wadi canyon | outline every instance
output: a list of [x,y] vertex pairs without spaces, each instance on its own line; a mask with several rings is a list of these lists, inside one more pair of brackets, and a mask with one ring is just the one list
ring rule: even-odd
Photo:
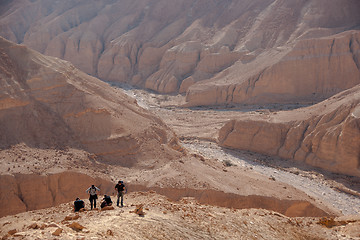
[[[166,0],[17,0],[0,2],[0,202],[0,235],[4,238],[32,239],[36,238],[95,239],[124,237],[129,239],[360,239],[359,225],[360,203],[360,14],[360,2],[356,0],[249,0],[232,1]],[[107,212],[88,211],[75,216],[88,230],[73,230],[66,216],[71,210],[68,203],[78,197],[86,199],[85,189],[92,184],[99,186],[102,194],[116,195],[112,186],[120,179],[124,180],[129,189],[128,202],[124,209],[114,209]],[[135,219],[130,207],[143,205],[148,215]],[[123,226],[113,224],[119,220],[127,223]],[[135,227],[127,234],[125,226]],[[97,220],[107,222],[96,227]],[[50,234],[58,228],[59,235]]]

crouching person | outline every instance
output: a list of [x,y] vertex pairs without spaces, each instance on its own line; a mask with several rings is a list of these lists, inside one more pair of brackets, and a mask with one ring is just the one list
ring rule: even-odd
[[103,208],[107,206],[112,206],[112,201],[110,196],[106,195],[105,194],[103,200],[101,204],[101,208]]
[[85,205],[84,201],[78,198],[76,198],[76,200],[74,202],[74,212],[84,211],[85,209]]

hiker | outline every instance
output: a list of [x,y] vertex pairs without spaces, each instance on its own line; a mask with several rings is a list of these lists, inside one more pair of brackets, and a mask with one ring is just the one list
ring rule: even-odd
[[92,207],[96,208],[96,199],[98,198],[96,192],[97,191],[101,192],[100,191],[100,189],[93,185],[87,189],[86,192],[90,194],[89,199],[91,206],[91,210],[94,208]]
[[112,201],[110,196],[106,195],[105,194],[103,200],[101,204],[101,208],[103,208],[107,206],[111,206],[112,205]]
[[126,194],[127,190],[123,182],[124,181],[119,181],[117,185],[116,183],[115,190],[117,190],[118,191],[117,196],[117,206],[119,206],[119,200],[121,197],[121,207],[123,207],[123,197],[125,192]]
[[75,202],[74,200],[74,212],[76,212],[80,211],[80,210],[85,208],[85,204],[84,201],[79,198],[76,198]]

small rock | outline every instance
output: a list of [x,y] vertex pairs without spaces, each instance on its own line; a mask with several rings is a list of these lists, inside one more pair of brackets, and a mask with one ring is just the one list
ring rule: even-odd
[[108,229],[107,231],[107,235],[112,236],[114,236],[114,234],[112,230]]
[[78,232],[83,230],[85,227],[76,222],[74,222],[69,225],[67,226],[72,229],[73,229],[73,230]]
[[143,210],[143,204],[139,205],[137,205],[135,210],[131,211],[132,212],[138,214],[140,216],[144,216],[145,214]]
[[37,229],[41,227],[36,223],[34,223],[30,225],[27,227],[30,229]]
[[26,232],[18,232],[13,235],[15,237],[25,237],[26,236]]
[[106,206],[102,208],[101,211],[112,210],[115,208],[112,206]]
[[9,235],[13,235],[18,232],[17,231],[16,229],[15,229],[13,229],[9,231],[8,232]]
[[76,220],[80,218],[80,216],[78,215],[74,215],[76,216],[66,216],[64,220],[65,221]]
[[59,228],[55,230],[52,234],[52,235],[56,236],[60,236],[61,232],[62,234],[63,229]]

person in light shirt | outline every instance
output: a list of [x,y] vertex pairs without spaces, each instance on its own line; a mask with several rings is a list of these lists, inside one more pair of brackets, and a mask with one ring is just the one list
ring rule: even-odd
[[93,185],[87,189],[86,192],[89,193],[89,200],[91,205],[91,209],[96,208],[96,199],[98,198],[97,195],[97,191],[101,192],[99,191],[101,190],[94,185]]

